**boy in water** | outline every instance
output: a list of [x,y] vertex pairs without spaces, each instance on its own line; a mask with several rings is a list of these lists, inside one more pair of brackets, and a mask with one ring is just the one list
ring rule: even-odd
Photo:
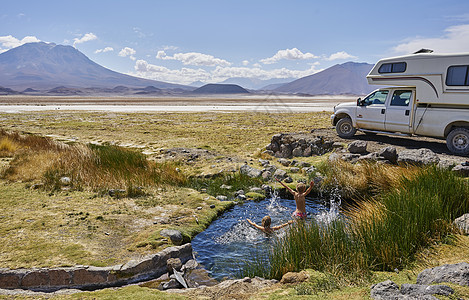
[[309,186],[306,190],[306,185],[302,183],[301,182],[297,184],[296,191],[293,190],[286,185],[281,181],[276,178],[275,178],[278,182],[286,188],[294,197],[296,204],[296,209],[291,216],[295,217],[293,218],[306,219],[307,215],[305,207],[305,198],[311,191],[314,185],[314,181],[311,181]]
[[272,227],[270,227],[271,223],[271,219],[270,216],[265,216],[262,220],[261,222],[262,226],[260,226],[253,222],[249,219],[247,219],[247,222],[256,228],[262,231],[267,234],[270,234],[277,230],[286,226],[294,222],[291,220],[288,222],[284,224]]

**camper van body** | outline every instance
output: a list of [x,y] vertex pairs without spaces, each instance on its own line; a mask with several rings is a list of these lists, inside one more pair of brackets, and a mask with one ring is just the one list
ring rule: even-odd
[[453,153],[463,155],[469,155],[469,53],[463,54],[444,54],[423,53],[379,60],[367,76],[369,84],[392,86],[388,88],[381,88],[354,103],[346,103],[337,105],[331,118],[332,123],[340,137],[352,137],[357,129],[369,133],[387,133],[425,136],[446,139],[448,148]]

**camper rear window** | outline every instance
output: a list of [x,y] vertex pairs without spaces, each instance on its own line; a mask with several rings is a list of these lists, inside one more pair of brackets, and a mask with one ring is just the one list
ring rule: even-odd
[[381,65],[378,71],[380,73],[401,73],[406,71],[406,62],[400,62],[396,63],[386,63]]
[[450,66],[447,71],[446,84],[448,86],[468,86],[469,84],[468,72],[469,66]]

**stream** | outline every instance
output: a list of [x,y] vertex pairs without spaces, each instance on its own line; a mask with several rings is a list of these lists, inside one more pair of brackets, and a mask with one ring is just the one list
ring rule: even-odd
[[[253,201],[246,201],[225,212],[204,231],[195,236],[191,242],[197,261],[203,265],[213,278],[219,281],[229,278],[236,278],[240,276],[240,270],[244,262],[251,262],[270,249],[275,237],[267,235],[248,224],[246,220],[248,218],[260,225],[263,217],[269,215],[272,220],[272,226],[283,224],[292,219],[291,214],[296,209],[295,201],[291,199],[283,199],[274,194],[265,200],[257,202]],[[329,222],[339,216],[340,199],[333,195],[326,205],[319,198],[306,198],[306,208],[309,218],[314,218],[322,222]],[[288,226],[274,232],[277,235],[283,236]]]

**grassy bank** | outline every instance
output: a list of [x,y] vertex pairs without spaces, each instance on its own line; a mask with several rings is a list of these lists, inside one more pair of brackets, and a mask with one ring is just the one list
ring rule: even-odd
[[455,231],[451,224],[453,219],[469,211],[469,189],[466,183],[450,172],[434,168],[428,168],[418,172],[413,176],[400,178],[398,187],[362,203],[354,210],[347,213],[345,218],[336,220],[329,224],[321,224],[314,221],[301,222],[288,231],[284,238],[280,238],[275,244],[271,253],[261,264],[248,266],[245,270],[246,274],[279,279],[285,273],[309,268],[334,275],[350,282],[360,281],[367,277],[371,271],[391,271],[408,267],[415,259],[415,255],[425,248],[442,241],[447,241]]

